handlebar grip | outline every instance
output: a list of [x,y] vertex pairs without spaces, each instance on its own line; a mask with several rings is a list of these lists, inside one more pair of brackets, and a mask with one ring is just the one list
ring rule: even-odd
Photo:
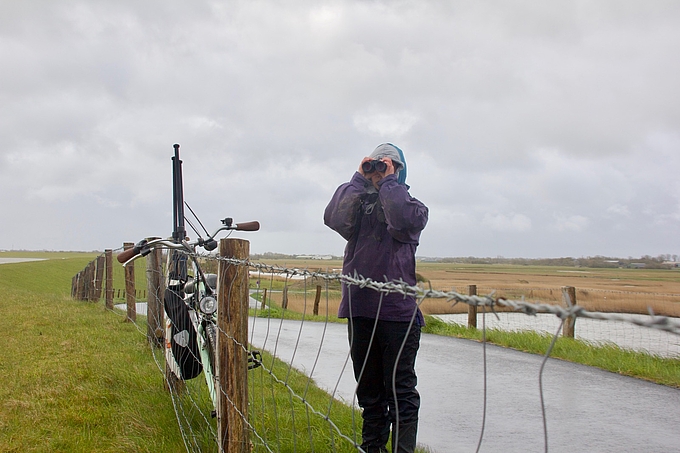
[[248,222],[240,223],[236,224],[234,229],[240,231],[258,231],[260,227],[260,225],[258,221],[250,221],[252,222]]
[[138,248],[137,247],[134,247],[127,249],[117,255],[117,259],[120,264],[124,263],[136,255],[140,252]]

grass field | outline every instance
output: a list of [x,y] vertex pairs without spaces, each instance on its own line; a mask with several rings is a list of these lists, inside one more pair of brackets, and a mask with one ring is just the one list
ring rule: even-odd
[[[680,317],[680,269],[626,269],[610,268],[604,269],[549,266],[489,265],[466,265],[451,263],[419,263],[418,271],[436,289],[454,290],[467,294],[468,285],[476,285],[478,294],[486,294],[496,290],[496,296],[517,299],[524,297],[527,301],[561,304],[561,286],[572,286],[576,288],[577,303],[590,311],[647,314],[649,306],[659,315]],[[436,301],[427,301],[423,309],[431,314],[448,312],[446,308]],[[459,309],[466,310],[466,306]]]

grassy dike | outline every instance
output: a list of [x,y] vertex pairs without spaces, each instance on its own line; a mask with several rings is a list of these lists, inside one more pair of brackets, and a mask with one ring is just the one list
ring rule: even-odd
[[71,278],[96,255],[53,259],[47,261],[0,265],[0,344],[4,345],[0,368],[0,452],[159,452],[185,452],[171,402],[163,386],[163,378],[152,359],[144,338],[133,324],[123,322],[123,317],[104,310],[103,304],[72,301],[69,297]]

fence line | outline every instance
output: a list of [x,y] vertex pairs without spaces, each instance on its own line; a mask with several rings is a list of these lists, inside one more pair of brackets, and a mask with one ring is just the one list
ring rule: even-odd
[[[363,288],[369,288],[385,294],[396,293],[414,297],[419,300],[430,298],[444,299],[454,305],[461,303],[476,307],[483,306],[487,307],[493,312],[496,307],[503,307],[528,315],[535,315],[541,313],[552,314],[563,320],[572,317],[625,322],[637,325],[666,331],[680,335],[680,320],[665,316],[652,316],[652,320],[644,321],[623,315],[612,313],[591,312],[577,305],[565,308],[557,305],[528,302],[524,300],[514,300],[501,297],[494,297],[495,292],[485,295],[467,295],[452,291],[443,291],[410,285],[402,280],[381,282],[358,275],[351,276],[338,273],[327,273],[294,268],[286,268],[279,266],[217,257],[216,260],[222,260],[264,271],[268,273],[290,276],[301,276],[332,281],[338,281],[346,285],[354,285]],[[206,258],[210,255],[200,255]]]
[[[238,409],[222,382],[217,382],[218,390],[249,433],[253,448],[257,451],[281,452],[281,445],[290,441],[285,438],[292,433],[293,451],[363,451],[356,442],[359,436],[355,411],[349,408],[351,420],[349,425],[332,410],[338,407],[334,390],[326,406],[316,407],[309,397],[312,371],[302,385],[294,383],[292,360],[287,365],[277,360],[278,337],[263,363],[256,376],[248,380],[250,414]],[[387,294],[396,293],[415,297],[419,304],[430,298],[442,299],[453,305],[461,303],[475,309],[482,306],[492,315],[500,307],[525,315],[549,314],[555,316],[562,324],[566,320],[579,318],[627,323],[680,336],[680,321],[669,317],[651,315],[648,320],[618,314],[591,312],[575,304],[565,307],[556,305],[515,300],[497,296],[492,292],[486,295],[462,294],[455,291],[441,291],[408,284],[402,281],[381,282],[355,275],[349,276],[334,272],[313,271],[254,262],[248,260],[199,254],[198,259],[217,262],[218,266],[246,268],[258,275],[258,282],[266,275],[270,278],[268,288],[264,288],[262,302],[252,305],[257,319],[266,319],[267,327],[276,317],[284,318],[277,311],[272,299],[274,276],[283,277],[285,293],[291,280],[303,279],[306,312],[307,279],[325,281],[327,304],[330,283],[336,283],[342,286],[354,285]],[[184,382],[173,380],[157,344],[152,345],[152,354],[159,369],[165,376],[187,451],[202,451],[207,443],[217,445],[218,451],[225,451],[218,440],[224,433],[211,416],[210,400],[206,395],[204,379],[200,378]],[[237,339],[225,329],[219,328],[218,336],[231,342],[247,356],[250,349],[248,342]],[[159,265],[147,267],[147,279],[161,277],[163,272]],[[148,287],[149,302],[162,303],[162,292]],[[319,421],[326,426],[326,433],[322,440],[325,449],[318,446],[318,425],[312,424]],[[157,314],[149,314],[153,322],[163,325],[161,309]],[[320,285],[316,285],[315,312],[318,312]],[[276,387],[283,389],[288,401],[281,401]],[[538,374],[542,400],[542,373],[544,361]],[[545,424],[545,414],[542,406],[546,449],[548,432]],[[317,354],[321,353],[324,337],[322,336]],[[484,436],[484,424],[480,436],[480,446]],[[231,292],[232,287],[219,289],[224,292]],[[545,353],[545,359],[550,355],[552,345]],[[269,289],[269,302],[264,300]],[[350,355],[344,358],[346,367]],[[158,339],[158,328],[153,331]],[[230,365],[243,367],[243,363]]]
[[85,268],[75,275],[72,279],[71,295],[74,300],[95,301],[100,300],[102,292],[102,278],[105,264],[104,255],[100,255],[88,263]]
[[[136,316],[135,302],[139,299],[147,299],[148,288],[137,290],[133,272],[130,276],[131,280],[125,279],[115,282],[123,287],[114,287],[114,276],[113,253],[125,249],[125,244],[122,248],[114,249],[107,249],[91,261],[79,272],[72,278],[71,295],[73,299],[93,302],[101,299],[103,294],[106,309],[113,309],[115,299],[125,300],[129,307],[128,318]],[[134,265],[128,268],[133,269]]]

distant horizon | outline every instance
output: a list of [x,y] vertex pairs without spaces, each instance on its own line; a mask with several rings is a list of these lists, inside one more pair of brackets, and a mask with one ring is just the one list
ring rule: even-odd
[[[625,257],[601,255],[571,256],[567,255],[563,256],[543,257],[511,256],[477,256],[473,255],[445,256],[422,255],[416,254],[416,259],[476,259],[499,260],[550,260],[571,259],[575,260],[582,259],[598,259],[633,260],[637,259],[642,260],[659,260],[673,262],[678,262],[680,255],[664,254],[654,256],[646,254],[639,257],[629,256]],[[61,250],[39,249],[0,249],[0,253],[104,253],[106,249],[100,250]],[[342,259],[343,255],[327,253],[295,253],[269,252],[262,253],[251,253],[251,255],[261,256],[266,255],[279,255],[284,257],[304,259],[304,257],[311,257],[330,256],[334,259]],[[111,249],[115,252],[119,250],[122,251],[122,247],[115,249]]]

